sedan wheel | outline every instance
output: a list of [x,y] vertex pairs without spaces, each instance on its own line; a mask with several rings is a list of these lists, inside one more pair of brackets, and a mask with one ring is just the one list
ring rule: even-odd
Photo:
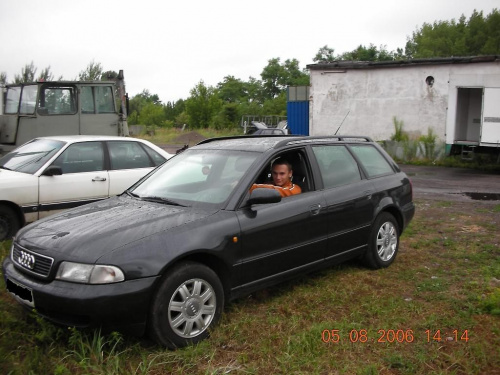
[[216,300],[215,293],[212,286],[206,281],[201,279],[191,279],[181,284],[174,293],[170,301],[168,308],[168,318],[170,326],[177,335],[184,338],[193,338],[205,331],[210,325],[215,315],[216,309]]
[[10,207],[4,206],[0,206],[0,241],[8,240],[16,234],[20,227],[19,220],[14,211]]
[[377,235],[377,252],[379,256],[382,261],[389,261],[394,255],[397,249],[398,241],[397,235],[397,231],[393,223],[387,220],[380,228]]
[[391,214],[387,213],[382,213],[376,219],[371,233],[367,251],[364,258],[365,263],[370,267],[376,269],[389,266],[395,260],[399,245],[399,234],[397,222]]
[[211,328],[216,325],[221,315],[224,299],[222,284],[213,270],[201,264],[193,262],[186,262],[175,267],[166,275],[155,296],[150,314],[149,327],[150,336],[157,342],[170,348],[176,348],[199,342],[208,336]]

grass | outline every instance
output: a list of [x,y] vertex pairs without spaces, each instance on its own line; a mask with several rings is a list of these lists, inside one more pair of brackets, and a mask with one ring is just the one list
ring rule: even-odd
[[[500,242],[498,206],[479,202],[442,202],[416,201],[417,209],[415,218],[401,239],[400,251],[394,264],[387,269],[372,271],[351,262],[255,293],[228,304],[220,324],[209,339],[196,346],[174,351],[168,351],[143,338],[129,337],[118,333],[104,334],[98,330],[80,330],[57,327],[31,314],[24,314],[16,302],[8,295],[2,277],[0,284],[0,374],[11,374],[302,374],[500,374]],[[8,256],[9,242],[0,243],[1,258]]]
[[[192,146],[197,142],[192,143],[187,135],[191,132],[188,130],[182,131],[181,129],[173,128],[164,128],[156,127],[154,133],[144,131],[136,137],[144,139],[156,144],[178,144],[182,146],[185,144]],[[238,128],[222,130],[218,130],[210,128],[205,129],[195,129],[196,133],[200,134],[204,138],[208,138],[238,135],[243,135],[243,131],[242,128]]]

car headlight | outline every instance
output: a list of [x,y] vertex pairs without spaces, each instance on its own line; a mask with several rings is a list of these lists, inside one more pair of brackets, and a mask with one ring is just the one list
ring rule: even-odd
[[96,265],[68,262],[64,261],[60,265],[56,275],[56,279],[73,282],[91,284],[103,284],[120,282],[125,280],[122,270],[115,266],[107,265]]

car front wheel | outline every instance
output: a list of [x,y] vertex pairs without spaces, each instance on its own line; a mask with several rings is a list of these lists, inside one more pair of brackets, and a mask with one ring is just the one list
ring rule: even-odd
[[213,270],[199,263],[191,262],[186,262],[176,266],[169,271],[156,293],[151,309],[149,323],[149,332],[151,337],[160,344],[172,348],[177,348],[196,343],[208,337],[210,329],[217,324],[220,318],[224,303],[224,296],[222,284]]
[[6,206],[0,205],[0,241],[7,240],[14,236],[19,229],[20,225],[19,220],[15,212],[10,207]]
[[388,213],[382,213],[377,218],[374,223],[370,237],[367,251],[364,258],[365,263],[370,267],[375,269],[387,267],[393,262],[398,251],[399,243],[399,234],[398,225],[394,217]]

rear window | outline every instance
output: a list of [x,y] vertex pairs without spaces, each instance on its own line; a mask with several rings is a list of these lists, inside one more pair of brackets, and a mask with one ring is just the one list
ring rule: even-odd
[[335,145],[326,145],[322,146],[314,146],[313,149],[315,155],[319,166],[325,188],[331,188],[348,184],[361,180],[361,178],[358,166],[356,162],[345,146]]
[[379,151],[374,147],[370,145],[351,145],[350,148],[360,161],[369,177],[375,177],[394,173],[393,169],[389,163]]

